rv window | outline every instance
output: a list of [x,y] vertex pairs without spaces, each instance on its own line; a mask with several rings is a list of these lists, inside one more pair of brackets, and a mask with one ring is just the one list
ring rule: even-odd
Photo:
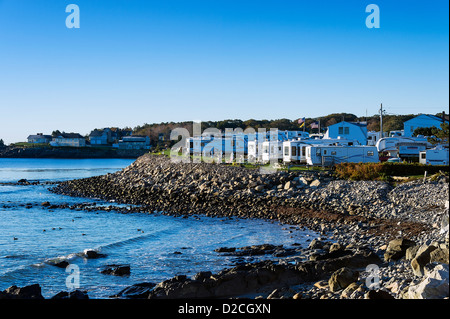
[[323,153],[325,155],[327,155],[327,150],[324,150]]
[[425,153],[421,153],[421,159],[426,159],[426,153],[424,152]]
[[321,155],[321,150],[319,147],[316,151],[316,155],[319,155],[317,156]]
[[285,156],[289,156],[289,146],[285,146],[284,153]]
[[297,149],[295,146],[292,146],[292,156],[297,156],[297,151],[296,153]]
[[374,152],[372,151],[368,151],[367,154],[367,156],[374,156]]

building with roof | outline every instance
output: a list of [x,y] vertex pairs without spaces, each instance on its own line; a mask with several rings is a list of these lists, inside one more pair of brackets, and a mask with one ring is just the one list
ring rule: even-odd
[[52,141],[50,143],[51,146],[57,146],[76,147],[85,147],[86,145],[86,140],[83,136],[78,133],[62,133],[57,136],[53,137]]
[[28,143],[39,144],[47,144],[51,142],[52,140],[52,136],[50,135],[43,135],[43,133],[38,133],[35,135],[30,135],[27,137]]
[[368,136],[367,127],[367,122],[349,122],[344,121],[328,126],[327,131],[323,138],[326,139],[336,139],[341,138],[349,140],[354,140],[361,145],[367,145],[367,134]]
[[150,149],[150,138],[147,136],[133,135],[135,136],[125,136],[120,140],[119,141],[117,147],[120,149]]
[[101,145],[108,145],[112,142],[111,137],[111,129],[107,128],[99,130],[98,128],[94,130],[90,133],[89,138],[90,143],[92,146]]
[[433,115],[425,114],[421,114],[414,118],[404,122],[404,136],[407,137],[412,137],[415,129],[420,128],[435,127],[439,129],[441,124],[444,122],[449,123],[448,119],[448,115],[446,118],[445,113],[444,114],[442,118]]

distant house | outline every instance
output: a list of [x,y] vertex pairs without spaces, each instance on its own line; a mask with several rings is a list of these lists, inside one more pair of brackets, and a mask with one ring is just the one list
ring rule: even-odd
[[424,128],[431,127],[435,126],[436,128],[440,128],[441,123],[445,122],[449,124],[448,118],[440,118],[436,116],[432,115],[424,114],[422,114],[414,118],[404,122],[404,136],[407,137],[412,137],[415,129],[420,128]]
[[121,149],[149,149],[150,147],[150,138],[147,136],[140,136],[134,135],[136,136],[124,136],[118,143],[118,148]]
[[108,145],[112,142],[111,133],[111,129],[107,128],[100,130],[96,129],[91,132],[89,136],[89,140],[91,145],[93,146],[98,145]]
[[38,133],[35,135],[29,135],[27,139],[28,141],[28,143],[38,144],[47,144],[51,142],[52,140],[52,136],[50,135],[43,135],[43,133]]
[[50,145],[55,146],[59,146],[78,147],[84,147],[86,146],[86,142],[85,138],[81,135],[77,133],[62,133],[57,136],[52,138],[54,139],[50,142]]
[[111,133],[111,141],[112,143],[116,143],[125,136],[131,136],[132,134],[132,130],[122,129],[115,127],[111,128],[110,127]]
[[363,122],[358,123],[354,122],[349,122],[343,121],[329,126],[324,136],[325,139],[331,139],[344,138],[350,140],[355,140],[361,145],[367,145],[367,123]]

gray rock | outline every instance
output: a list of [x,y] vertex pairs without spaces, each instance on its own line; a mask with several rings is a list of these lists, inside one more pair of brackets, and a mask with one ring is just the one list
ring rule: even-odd
[[449,297],[449,266],[446,264],[439,264],[429,273],[425,277],[419,284],[410,286],[407,293],[405,297],[408,299],[440,299],[444,298]]

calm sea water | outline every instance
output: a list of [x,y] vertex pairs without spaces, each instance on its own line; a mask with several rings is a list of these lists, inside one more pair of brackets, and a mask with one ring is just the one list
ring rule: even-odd
[[[112,204],[93,199],[75,198],[54,194],[47,190],[51,185],[10,185],[4,183],[14,183],[21,179],[32,181],[57,181],[101,175],[117,171],[131,164],[133,160],[113,159],[68,160],[64,159],[0,159],[0,193],[0,291],[14,285],[19,287],[36,283],[41,285],[43,297],[49,298],[61,291],[69,291],[66,285],[67,274],[65,269],[50,265],[51,261],[66,260],[80,268],[79,289],[88,291],[89,298],[106,298],[133,284],[144,282],[158,282],[180,274],[193,275],[201,270],[216,272],[224,268],[233,266],[237,258],[224,256],[213,250],[220,247],[238,247],[268,243],[289,246],[295,243],[307,245],[306,241],[318,236],[314,232],[294,231],[283,225],[260,220],[224,219],[204,217],[179,218],[155,213],[121,213],[113,211],[94,211],[44,208],[40,204],[45,201],[56,204],[94,203],[98,206]],[[121,277],[102,274],[101,270],[111,264],[126,264],[131,266],[131,275]],[[79,254],[87,249],[94,249],[107,256],[99,259],[84,259]],[[28,209],[27,204],[33,204]]]

